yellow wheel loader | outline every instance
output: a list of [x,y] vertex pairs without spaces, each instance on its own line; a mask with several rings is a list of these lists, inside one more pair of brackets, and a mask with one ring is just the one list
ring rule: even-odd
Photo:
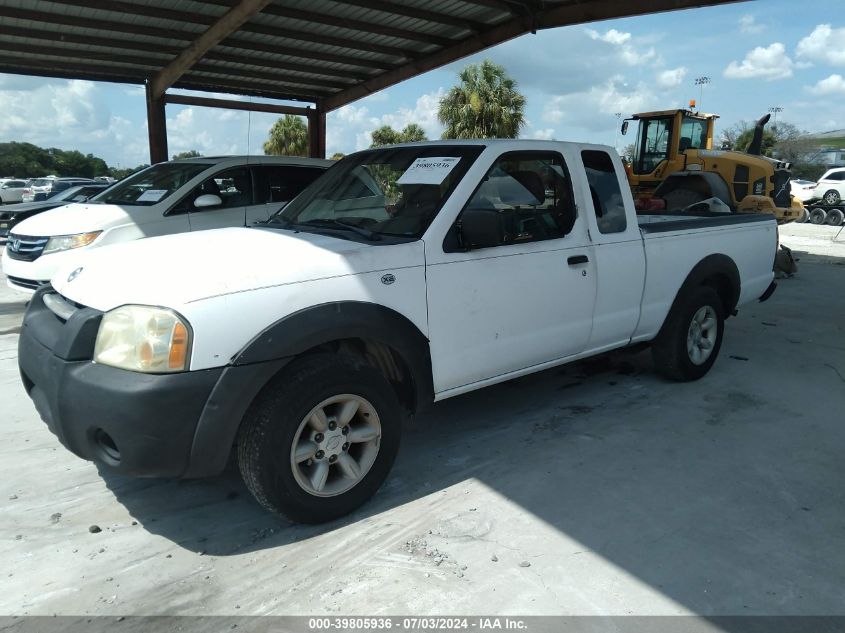
[[743,213],[769,212],[775,215],[779,223],[791,222],[801,217],[804,211],[802,203],[790,195],[790,164],[763,156],[761,152],[763,128],[771,115],[766,115],[757,122],[753,139],[746,153],[713,149],[714,122],[718,115],[695,112],[689,108],[636,114],[622,123],[622,135],[627,132],[629,121],[639,121],[632,162],[628,168],[629,181],[638,209],[655,210],[662,207],[673,212],[715,197],[734,212]]

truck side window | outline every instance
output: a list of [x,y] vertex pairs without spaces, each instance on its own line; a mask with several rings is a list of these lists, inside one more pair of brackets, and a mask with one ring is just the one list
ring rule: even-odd
[[585,167],[599,230],[603,234],[623,232],[627,229],[627,221],[624,203],[616,171],[610,156],[606,152],[594,150],[584,150],[581,155]]
[[505,228],[502,245],[560,238],[568,234],[574,225],[576,211],[573,201],[569,177],[563,159],[559,154],[551,152],[509,152],[500,157],[487,174],[465,209],[486,210],[500,214]]

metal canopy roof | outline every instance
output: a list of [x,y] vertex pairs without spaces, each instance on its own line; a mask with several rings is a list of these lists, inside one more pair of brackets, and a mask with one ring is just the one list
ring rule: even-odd
[[324,113],[403,80],[527,32],[583,22],[730,2],[734,0],[117,0],[0,0],[0,72],[153,85],[152,99],[162,98],[168,86],[181,88],[312,102]]

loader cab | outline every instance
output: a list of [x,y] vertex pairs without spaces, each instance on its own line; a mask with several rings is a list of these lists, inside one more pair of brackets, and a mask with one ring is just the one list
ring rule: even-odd
[[634,177],[649,177],[653,179],[661,179],[668,174],[685,168],[685,160],[684,151],[692,149],[712,149],[714,121],[718,115],[703,114],[684,109],[635,114],[623,123],[623,135],[627,130],[629,120],[638,121],[637,135],[635,141],[631,170]]

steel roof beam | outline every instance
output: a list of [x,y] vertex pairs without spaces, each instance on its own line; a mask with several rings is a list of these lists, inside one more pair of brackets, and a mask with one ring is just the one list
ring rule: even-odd
[[[312,43],[316,37],[323,44],[403,58],[412,58],[417,54],[413,48],[387,45],[360,41],[352,38],[326,35],[287,26],[282,27],[253,23],[242,25],[239,30],[244,33],[252,33],[277,37],[282,37]],[[119,0],[50,0],[58,4],[83,7],[89,9],[118,12],[130,15],[149,17],[169,20],[185,24],[193,24],[197,26],[207,26],[215,23],[215,17],[202,14],[190,13],[148,5],[141,5]],[[208,0],[213,4],[221,6],[231,6],[230,0]]]
[[154,75],[150,81],[150,99],[158,99],[187,71],[199,61],[208,51],[237,30],[251,18],[267,6],[272,0],[241,0],[221,17],[177,56],[173,61]]
[[[399,66],[327,98],[323,104],[327,112],[331,111],[365,96],[477,52],[533,31],[581,23],[660,12],[671,11],[731,2],[738,2],[744,0],[642,0],[622,4],[614,0],[595,0],[590,2],[582,1],[560,5],[547,5],[541,10],[525,15],[521,15],[450,46],[427,55],[423,59]],[[469,3],[489,4],[491,0],[460,0]],[[520,1],[519,5],[528,9],[528,4]]]
[[[58,26],[69,26],[97,32],[125,33],[129,35],[152,37],[161,40],[193,41],[199,33],[189,31],[151,27],[107,20],[83,18],[72,16],[57,16],[48,12],[0,6],[0,17],[24,20],[44,24],[54,24]],[[295,47],[255,42],[241,38],[231,37],[220,44],[229,48],[292,56],[307,60],[316,60],[380,70],[393,68],[395,64],[383,61],[360,59],[353,56],[307,50]],[[15,30],[0,26],[0,33],[14,34]],[[62,34],[58,32],[57,37],[61,38]]]
[[338,4],[352,5],[385,13],[422,20],[432,23],[458,27],[475,32],[488,28],[488,24],[442,13],[391,2],[384,0],[332,0]]
[[[16,28],[12,30],[0,29],[0,38],[4,35],[53,43],[89,45],[119,50],[177,55],[181,49],[174,47],[163,46],[127,39],[120,39],[36,29]],[[252,57],[213,50],[204,55],[206,60],[240,64],[261,68],[285,70],[329,77],[336,77],[360,80],[367,79],[370,75],[343,69],[329,69],[324,66]],[[75,49],[68,49],[67,52],[70,56],[81,52]],[[347,58],[340,58],[346,63]],[[273,52],[279,52],[274,47]]]

